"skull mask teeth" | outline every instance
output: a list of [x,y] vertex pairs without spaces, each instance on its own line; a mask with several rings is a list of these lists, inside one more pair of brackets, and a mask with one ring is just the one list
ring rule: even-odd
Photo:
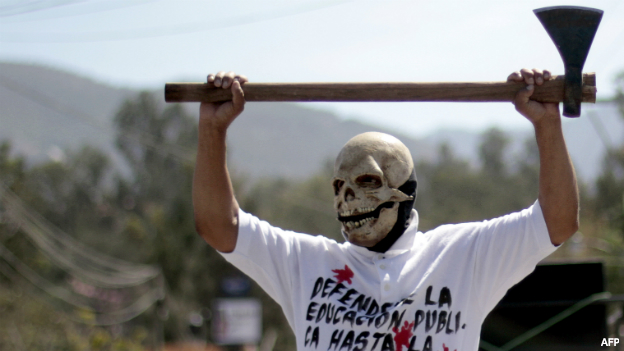
[[335,196],[334,201],[334,207],[342,224],[342,229],[348,241],[358,246],[372,247],[386,236],[397,221],[399,202],[413,199],[397,188],[407,181],[413,170],[413,161],[408,149],[397,139],[387,134],[370,132],[358,135],[347,142],[336,159],[333,183]]

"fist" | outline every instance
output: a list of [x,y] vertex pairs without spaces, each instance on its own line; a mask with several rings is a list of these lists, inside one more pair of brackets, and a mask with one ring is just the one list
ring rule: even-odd
[[226,73],[222,71],[215,74],[208,74],[206,83],[214,85],[215,88],[230,89],[232,93],[232,101],[210,103],[202,102],[200,106],[200,123],[207,125],[218,130],[225,131],[236,117],[243,111],[245,102],[244,98],[244,94],[241,86],[248,81],[247,77],[231,72]]
[[547,70],[529,69],[523,68],[522,70],[514,72],[508,76],[507,81],[512,82],[523,82],[528,85],[517,93],[513,102],[517,111],[534,124],[549,119],[560,118],[558,103],[543,103],[531,100],[530,97],[533,94],[535,85],[541,85],[546,81],[551,80],[552,74]]

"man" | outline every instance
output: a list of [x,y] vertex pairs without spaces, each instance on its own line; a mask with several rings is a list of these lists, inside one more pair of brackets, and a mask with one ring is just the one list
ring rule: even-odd
[[296,336],[298,350],[348,351],[477,350],[481,325],[485,317],[511,287],[532,271],[537,263],[578,230],[578,193],[575,175],[564,141],[558,105],[529,101],[535,84],[540,85],[552,75],[547,71],[523,69],[510,75],[507,80],[527,83],[526,87],[518,92],[514,102],[517,111],[533,124],[540,155],[539,196],[535,204],[526,210],[488,221],[442,226],[426,233],[417,232],[418,216],[412,206],[416,193],[416,180],[411,157],[406,147],[393,137],[378,133],[365,133],[352,138],[341,151],[336,161],[334,178],[335,206],[346,242],[341,244],[323,237],[298,234],[276,228],[240,210],[234,196],[226,165],[226,132],[229,125],[243,111],[244,99],[241,87],[248,79],[231,72],[208,76],[208,82],[233,92],[233,100],[222,104],[203,103],[200,108],[199,141],[193,193],[197,232],[227,259],[259,283],[281,306]]

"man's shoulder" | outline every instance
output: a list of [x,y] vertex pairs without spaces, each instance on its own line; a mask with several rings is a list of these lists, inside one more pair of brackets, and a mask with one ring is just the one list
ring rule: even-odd
[[487,231],[491,220],[486,220],[482,221],[476,221],[457,223],[444,224],[424,232],[419,232],[418,235],[420,244],[424,245],[433,250],[437,247],[440,250],[444,251],[465,250],[474,249],[483,233]]
[[253,214],[245,212],[241,210],[240,215],[241,219],[239,225],[239,231],[247,230],[255,232],[259,232],[265,235],[272,235],[284,238],[295,243],[300,243],[304,245],[322,246],[329,247],[337,247],[344,246],[345,243],[340,243],[333,239],[320,234],[313,234],[289,229],[285,229],[270,223],[265,220],[259,218]]
[[511,229],[518,225],[524,221],[529,220],[535,215],[535,208],[540,209],[534,205],[519,211],[509,213],[496,217],[482,220],[457,223],[444,224],[429,230],[423,233],[423,237],[430,239],[440,239],[454,237],[468,239],[466,238],[475,237],[482,232],[496,232],[500,230],[504,230]]
[[309,243],[315,245],[320,245],[328,247],[341,247],[345,246],[346,242],[339,242],[322,234],[313,234],[291,231],[284,231],[294,236],[299,241],[303,243]]
[[473,231],[487,225],[487,220],[483,221],[476,221],[457,223],[453,223],[443,224],[428,230],[420,233],[426,238],[431,238],[451,236]]

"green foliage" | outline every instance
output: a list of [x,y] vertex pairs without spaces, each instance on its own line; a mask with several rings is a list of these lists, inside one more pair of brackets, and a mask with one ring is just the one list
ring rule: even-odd
[[[192,312],[210,309],[214,298],[223,296],[219,283],[225,278],[241,274],[204,242],[195,232],[191,195],[197,132],[196,121],[186,114],[180,105],[171,105],[162,111],[150,94],[144,93],[133,100],[126,101],[119,110],[114,120],[118,132],[117,145],[132,169],[132,179],[118,181],[116,195],[116,206],[124,208],[122,232],[133,251],[140,261],[161,266],[168,288],[166,305],[169,310],[169,317],[165,325],[165,338],[170,341],[188,338],[188,315]],[[280,330],[289,330],[284,317],[276,311],[281,309],[259,287],[255,286],[251,294],[262,299],[264,307],[263,319],[266,327],[272,326]],[[240,203],[252,202],[252,196],[246,196],[243,188],[246,184],[240,178],[234,178],[236,192]],[[291,333],[278,339],[278,347],[293,348],[294,342]],[[266,190],[260,184],[250,191],[265,198]],[[276,206],[262,206],[280,211]]]
[[616,86],[616,91],[614,99],[615,103],[619,104],[618,105],[618,108],[620,112],[620,116],[624,119],[624,72],[623,72],[616,76],[614,82]]
[[24,187],[22,183],[25,177],[26,172],[25,165],[25,161],[23,157],[15,157],[11,155],[11,146],[9,142],[5,141],[5,142],[0,143],[0,175],[2,175],[2,180],[6,186],[10,186],[16,188]]
[[500,129],[492,128],[484,133],[482,136],[482,141],[479,150],[479,154],[482,164],[482,173],[488,176],[492,179],[500,179],[506,177],[506,163],[504,158],[505,152],[509,144],[509,139]]
[[448,145],[440,145],[437,160],[420,162],[416,167],[419,184],[416,206],[420,215],[421,230],[427,230],[442,224],[483,220],[499,216],[526,208],[537,199],[539,161],[534,140],[527,140],[524,152],[513,159],[513,170],[505,159],[507,154],[508,138],[503,132],[497,129],[491,129],[482,134],[482,142],[479,148],[481,168],[471,167],[467,162],[456,157]]
[[339,241],[343,240],[340,231],[340,225],[336,218],[336,214],[333,208],[333,193],[331,185],[331,180],[333,176],[333,163],[327,162],[323,169],[315,175],[301,181],[289,181],[284,179],[262,180],[256,183],[249,191],[244,193],[239,198],[239,202],[242,208],[279,227],[304,233],[320,234]]
[[595,210],[597,215],[603,217],[615,229],[624,235],[624,153],[622,149],[613,149],[608,151],[603,160],[603,168],[602,173],[597,180],[596,185],[597,198],[601,200],[595,202]]
[[[117,136],[116,143],[130,171],[130,177],[121,177],[113,171],[108,157],[101,151],[88,146],[76,151],[67,151],[63,162],[50,162],[27,168],[24,157],[12,155],[9,143],[0,144],[0,172],[3,183],[50,223],[97,251],[134,262],[153,264],[161,267],[167,288],[167,296],[159,315],[169,315],[164,324],[164,335],[167,340],[184,340],[190,337],[188,313],[209,310],[214,298],[225,296],[219,285],[222,279],[240,274],[195,233],[191,196],[197,129],[196,121],[185,113],[179,104],[163,108],[148,92],[122,103],[114,119]],[[480,162],[477,167],[457,157],[448,145],[440,145],[437,159],[417,163],[418,191],[416,206],[420,213],[422,231],[442,224],[481,220],[498,216],[527,207],[536,200],[538,192],[539,159],[535,140],[528,139],[521,154],[510,156],[508,137],[499,129],[490,129],[483,134],[479,148]],[[156,332],[153,314],[141,316],[123,325],[123,332],[111,327],[90,327],[72,322],[61,313],[22,292],[28,289],[0,276],[0,349],[132,350],[141,348]],[[327,236],[341,242],[340,228],[333,209],[332,162],[328,162],[317,174],[301,180],[269,179],[251,181],[245,177],[233,176],[233,182],[239,203],[244,210],[285,229]],[[624,236],[624,148],[619,147],[606,154],[602,173],[595,185],[595,195],[584,191],[582,231],[556,253],[562,258],[622,256]],[[54,283],[67,283],[68,274],[57,267],[30,242],[24,239],[19,225],[3,219],[7,209],[0,207],[0,242],[30,267]],[[278,305],[254,284],[250,294],[262,300],[264,329],[279,330],[276,350],[291,350],[295,348],[294,338]],[[624,291],[622,261],[608,268],[610,287],[613,292]],[[618,78],[619,90],[616,98],[624,115],[624,75]]]
[[114,332],[107,328],[76,324],[54,309],[42,303],[28,294],[22,292],[28,288],[19,286],[8,287],[5,280],[0,279],[0,340],[0,350],[10,351],[33,350],[31,351],[60,350],[80,351],[87,350],[126,351],[144,351],[145,329],[140,326],[134,326],[127,337]]
[[[603,158],[602,171],[595,183],[595,196],[588,202],[588,210],[584,211],[586,221],[581,223],[581,231],[584,235],[583,240],[584,244],[593,255],[597,254],[607,262],[608,285],[611,292],[618,293],[624,292],[624,238],[624,143],[607,150]],[[624,71],[615,78],[616,92],[613,102],[617,104],[620,115],[624,120]]]

